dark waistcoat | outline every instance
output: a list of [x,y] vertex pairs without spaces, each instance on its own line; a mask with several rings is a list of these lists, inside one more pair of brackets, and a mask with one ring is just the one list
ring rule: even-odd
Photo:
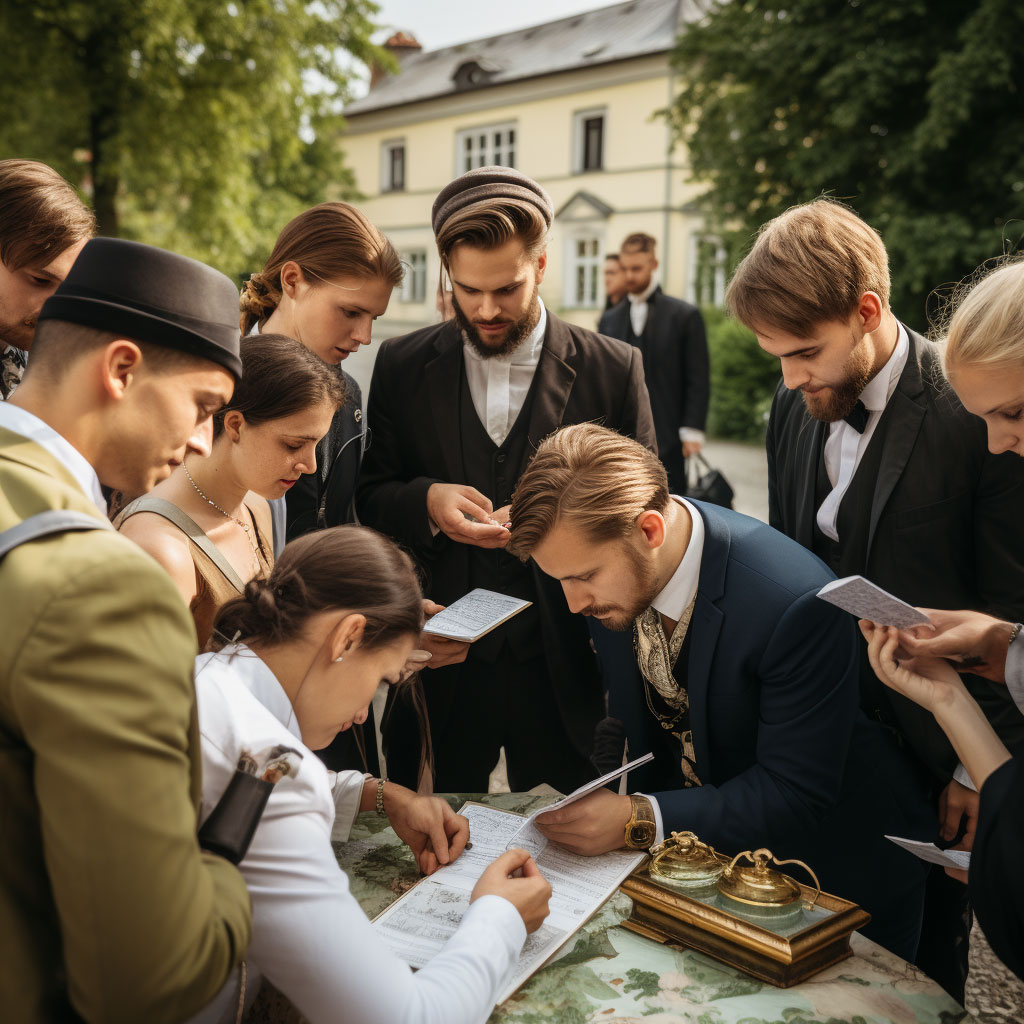
[[[461,456],[464,481],[491,499],[496,510],[509,503],[519,474],[527,459],[527,427],[535,388],[536,374],[525,402],[509,434],[501,445],[496,445],[482,424],[476,411],[463,367],[459,398]],[[530,566],[504,550],[469,546],[469,589],[479,587],[536,602],[536,591],[533,573]],[[479,661],[493,662],[510,655],[520,662],[543,654],[539,616],[535,604],[477,641],[471,648],[470,657]]]

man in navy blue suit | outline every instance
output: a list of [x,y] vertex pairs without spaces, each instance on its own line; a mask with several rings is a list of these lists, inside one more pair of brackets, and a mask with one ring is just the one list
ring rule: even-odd
[[623,723],[630,758],[652,750],[656,760],[629,776],[630,796],[604,789],[537,821],[546,836],[581,854],[596,854],[623,847],[647,848],[672,831],[691,830],[724,853],[769,846],[778,857],[799,857],[814,866],[825,890],[858,903],[874,916],[865,933],[903,958],[913,958],[918,943],[927,866],[885,839],[885,833],[923,839],[934,835],[935,823],[914,768],[881,727],[867,719],[858,708],[858,662],[854,619],[815,596],[833,576],[816,556],[763,523],[724,509],[671,496],[662,464],[640,444],[604,428],[584,423],[564,428],[543,441],[517,486],[511,510],[512,550],[561,582],[570,610],[591,617],[594,641],[608,693],[609,714]]

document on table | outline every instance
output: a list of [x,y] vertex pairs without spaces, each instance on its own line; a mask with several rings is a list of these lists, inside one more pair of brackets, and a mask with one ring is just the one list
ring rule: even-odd
[[818,597],[862,619],[867,619],[881,626],[894,626],[901,629],[930,623],[930,619],[911,605],[894,596],[863,577],[856,575],[839,579],[829,583],[818,591]]
[[654,754],[650,752],[597,779],[585,784],[554,804],[537,810],[526,819],[507,844],[507,849],[522,848],[528,851],[536,860],[548,845],[548,840],[536,827],[535,820],[538,816],[567,806],[612,781],[654,759]]
[[477,587],[428,620],[423,631],[430,634],[467,643],[473,642],[508,620],[533,603]]
[[[383,941],[398,957],[415,968],[423,967],[439,952],[458,927],[480,874],[493,860],[505,852],[510,840],[525,820],[522,815],[468,802],[459,811],[469,819],[472,844],[456,861],[422,880],[374,919],[374,925]],[[539,868],[552,887],[549,916],[538,930],[527,937],[516,972],[506,990],[498,995],[497,1003],[503,1003],[561,948],[613,893],[644,856],[643,852],[615,851],[594,857],[582,857],[551,843],[536,860]]]
[[942,850],[933,843],[928,843],[887,835],[886,838],[924,861],[946,867],[950,867],[965,870],[969,868],[971,856],[970,851],[950,850]]

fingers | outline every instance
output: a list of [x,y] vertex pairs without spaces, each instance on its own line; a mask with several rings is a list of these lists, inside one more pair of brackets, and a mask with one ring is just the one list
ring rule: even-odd
[[428,833],[431,845],[439,863],[446,866],[449,862],[448,838],[444,826],[443,815],[437,815],[431,823]]
[[439,604],[429,599],[424,599],[422,600],[424,616],[431,617],[444,610],[445,606]]
[[458,858],[464,850],[469,839],[470,831],[468,819],[461,815],[456,814],[449,808],[446,816],[445,827],[448,839],[450,862]]
[[526,878],[543,877],[537,864],[531,855],[523,864],[521,868],[521,877]]
[[519,848],[512,848],[494,860],[488,869],[508,876],[524,867],[527,861],[533,860],[527,850]]
[[944,868],[946,875],[957,880],[966,885],[968,882],[968,870],[949,867]]

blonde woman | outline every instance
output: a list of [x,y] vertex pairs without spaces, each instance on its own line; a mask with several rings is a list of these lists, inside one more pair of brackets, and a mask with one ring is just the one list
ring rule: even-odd
[[[1024,757],[1012,757],[962,683],[953,665],[1007,686],[1018,707],[1024,712],[1024,639],[1021,625],[975,612],[925,609],[935,626],[900,632],[862,621],[872,667],[883,682],[930,711],[947,734],[980,794],[971,864],[967,877],[972,905],[993,951],[1020,977],[1024,979],[1024,879],[1019,868],[1024,832]],[[990,451],[1024,455],[1024,262],[1014,262],[992,271],[968,292],[950,320],[944,354],[944,371],[965,408],[986,421]]]

